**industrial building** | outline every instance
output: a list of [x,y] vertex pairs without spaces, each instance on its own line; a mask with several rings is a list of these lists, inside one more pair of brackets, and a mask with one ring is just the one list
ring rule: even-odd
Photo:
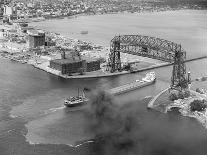
[[79,59],[69,58],[65,58],[65,54],[63,51],[62,57],[61,59],[51,60],[50,63],[50,68],[61,71],[62,74],[69,74],[69,75],[73,73],[79,73],[81,74],[85,72],[89,72],[93,71],[100,70],[100,62],[99,60],[95,60],[88,58]]
[[86,72],[90,72],[93,71],[100,70],[100,61],[98,59],[94,59],[87,57],[82,57],[83,60],[85,60],[85,64],[84,67],[85,65],[84,69]]
[[30,30],[27,32],[29,35],[29,40],[28,38],[29,44],[29,48],[35,48],[40,46],[44,46],[45,44],[45,33],[43,31],[39,30]]
[[50,68],[51,68],[61,71],[62,74],[66,74],[79,73],[81,68],[82,68],[83,64],[83,61],[85,60],[80,60],[64,59],[58,59],[54,60],[51,60],[50,63]]

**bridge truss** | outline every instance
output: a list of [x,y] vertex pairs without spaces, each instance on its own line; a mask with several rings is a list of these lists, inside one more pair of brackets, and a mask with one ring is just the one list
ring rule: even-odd
[[111,41],[110,46],[110,51],[108,63],[108,66],[111,72],[121,71],[122,69],[120,53],[126,53],[141,56],[160,60],[165,61],[171,63],[173,63],[173,70],[171,80],[171,87],[176,88],[181,87],[179,88],[183,88],[185,87],[186,79],[186,65],[185,67],[186,52],[182,49],[181,45],[177,44],[173,42],[158,38],[146,36],[136,35],[123,35],[119,36],[115,36]]

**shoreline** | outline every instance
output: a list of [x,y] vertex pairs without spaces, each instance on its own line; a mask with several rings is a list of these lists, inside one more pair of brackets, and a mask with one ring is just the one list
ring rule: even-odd
[[[163,106],[162,103],[159,104],[160,101],[159,101],[161,97],[165,98],[165,93],[171,88],[167,88],[159,93],[153,98],[151,100],[148,104],[147,108],[151,109],[167,114],[169,110],[170,112],[171,110],[171,108],[178,108],[181,115],[185,117],[194,118],[207,130],[207,109],[201,112],[199,111],[194,111],[194,112],[190,110],[190,103],[194,100],[198,99],[202,99],[207,100],[207,94],[201,94],[193,90],[190,90],[190,92],[192,96],[188,97],[189,98],[180,99],[173,101],[169,101]],[[161,110],[159,106],[160,106],[162,107]],[[158,104],[155,103],[157,102]]]
[[[72,76],[62,75],[57,71],[52,69],[48,67],[43,64],[42,65],[36,64],[33,63],[32,65],[36,68],[47,72],[52,74],[66,79],[83,78],[95,78],[112,76],[125,74],[129,74],[131,72],[127,71],[120,72],[114,73],[108,73],[103,71],[102,73],[96,73],[96,75],[93,74],[95,73],[89,74],[91,73],[86,73],[86,75],[76,75]],[[98,48],[94,50],[96,50],[100,52],[98,53],[109,52],[107,47],[100,45],[98,45],[89,41],[80,40],[76,38],[72,38],[67,36],[61,35],[57,33],[53,32],[48,32],[50,31],[44,30],[50,34],[48,35],[52,37],[55,39],[60,42],[58,44],[65,41],[65,43],[69,42],[69,43],[68,47],[72,47],[74,44],[79,43],[81,44],[82,43],[92,47],[96,47]],[[144,67],[140,69],[140,68],[133,72],[140,72],[156,68],[167,66],[171,65],[171,64],[163,62],[156,62],[150,66]],[[28,63],[29,60],[25,57],[26,58],[18,58],[19,55],[17,53],[17,59],[15,58],[7,58],[11,60],[17,61],[24,64],[24,63]],[[115,14],[137,14],[137,12],[132,13],[128,12],[118,12]],[[148,62],[146,63],[150,62],[150,61],[143,57],[143,59],[139,61]],[[192,10],[190,9],[178,9],[178,11],[188,10]],[[86,14],[79,14],[78,16],[89,16]],[[92,54],[94,49],[90,52],[89,50],[88,52],[90,56]],[[173,12],[177,10],[167,10],[163,12],[166,12],[168,11]],[[104,58],[107,59],[106,55],[105,54]],[[78,17],[75,14],[74,17]],[[143,13],[147,13],[145,12],[140,12]],[[106,15],[104,14],[100,14],[101,15]],[[151,12],[149,13],[153,13],[155,12]],[[95,15],[99,15],[99,14],[95,14]],[[52,55],[48,55],[48,57],[50,56]],[[55,18],[54,18],[55,20],[57,19]],[[27,53],[23,54],[24,55]]]
[[[49,60],[39,57],[40,63],[37,63],[37,58],[34,54],[30,52],[30,56],[27,56],[28,52],[26,51],[21,50],[17,51],[10,50],[7,44],[3,45],[0,53],[0,57],[25,64],[29,64],[33,66],[33,67],[54,75],[60,77],[67,79],[76,79],[93,78],[108,77],[126,74],[130,74],[131,72],[130,71],[126,71],[111,73],[109,71],[105,71],[106,67],[101,67],[101,70],[90,72],[85,72],[85,75],[77,75],[68,76],[70,75],[61,74],[61,72],[57,70],[55,70],[49,67]],[[86,52],[90,58],[94,57],[95,55],[99,55],[99,59],[100,58],[108,59],[109,47],[107,47],[93,43],[88,41],[80,40],[76,38],[73,38],[45,30],[45,31],[48,35],[54,39],[57,44],[54,48],[54,50],[57,46],[57,45],[65,47],[65,43],[69,43],[69,45],[67,45],[67,48],[70,48],[75,45],[79,46],[82,44],[89,46],[93,47],[92,48],[91,50],[83,50],[83,53]],[[140,72],[169,65],[170,64],[162,61],[156,60],[155,60],[148,58],[137,56],[135,56],[136,60],[137,62],[138,60],[138,66],[140,66],[133,71],[133,73]],[[132,61],[135,61],[134,58],[125,55],[127,58],[127,62],[128,60]],[[47,56],[51,58],[52,58],[52,56],[50,52]],[[61,53],[58,52],[54,54],[56,55],[56,56]]]
[[125,71],[112,73],[101,72],[102,74],[98,74],[101,73],[99,72],[93,71],[97,74],[89,74],[92,72],[86,72],[87,75],[73,75],[71,76],[59,74],[60,73],[55,70],[51,68],[44,66],[38,65],[40,66],[36,65],[32,65],[36,68],[44,71],[53,75],[67,79],[79,79],[92,78],[109,77],[114,76],[127,74],[131,74],[139,72],[141,72],[157,68],[164,67],[170,65],[169,63],[160,63],[162,64],[157,64],[147,67],[133,71],[133,73],[129,71]]
[[166,9],[150,10],[134,11],[136,12],[124,11],[111,12],[103,13],[80,13],[72,15],[61,15],[56,17],[52,17],[46,18],[42,16],[40,17],[30,18],[22,19],[20,20],[24,20],[29,23],[36,22],[40,22],[50,20],[57,20],[66,19],[66,18],[68,19],[72,19],[84,16],[94,16],[105,15],[122,14],[140,14],[151,13],[168,12],[180,11],[193,10],[197,11],[201,10],[205,10],[207,9],[191,8],[177,8],[169,9],[170,8]]

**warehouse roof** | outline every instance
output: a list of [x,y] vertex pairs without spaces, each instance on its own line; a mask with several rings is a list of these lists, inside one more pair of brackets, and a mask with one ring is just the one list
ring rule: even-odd
[[80,60],[66,59],[57,59],[53,60],[50,61],[61,64],[69,64],[77,62],[81,62],[84,60]]

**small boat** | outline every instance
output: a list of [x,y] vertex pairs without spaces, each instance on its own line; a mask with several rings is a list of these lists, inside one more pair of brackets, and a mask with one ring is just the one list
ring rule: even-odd
[[81,34],[85,35],[83,34],[88,34],[88,31],[81,31]]
[[66,99],[65,98],[64,105],[67,107],[75,107],[80,106],[86,104],[89,99],[85,97],[84,90],[82,95],[79,95],[79,88],[78,90],[78,96],[72,96]]

